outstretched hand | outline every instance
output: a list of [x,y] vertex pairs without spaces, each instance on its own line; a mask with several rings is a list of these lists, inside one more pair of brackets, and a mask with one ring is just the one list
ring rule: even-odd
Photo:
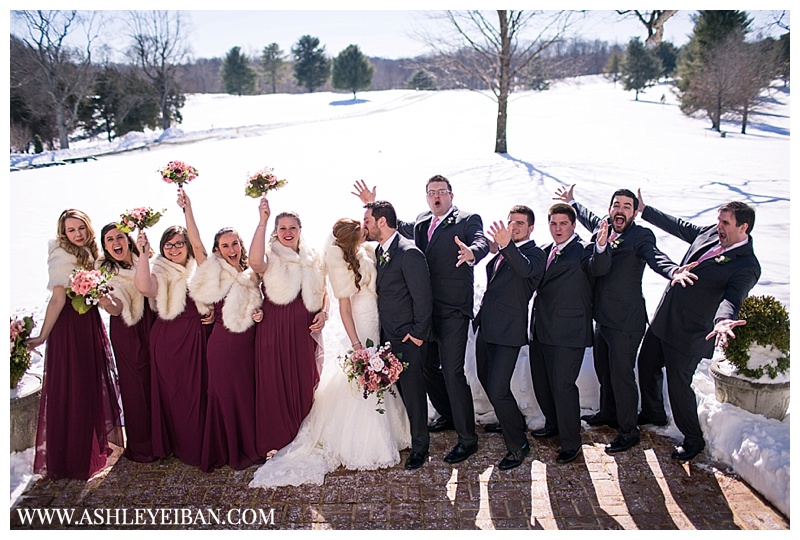
[[458,260],[455,267],[457,267],[466,262],[473,262],[475,259],[474,255],[471,249],[465,244],[456,236],[454,238],[455,243],[459,246]]
[[553,200],[559,200],[565,203],[569,204],[574,198],[573,194],[576,184],[571,184],[568,188],[563,186],[559,187],[556,191]]
[[723,347],[727,345],[728,337],[735,338],[736,337],[732,330],[738,326],[746,325],[746,320],[738,320],[724,319],[716,323],[713,330],[705,338],[707,341],[713,337],[715,338],[715,347]]
[[687,284],[692,286],[698,278],[695,274],[690,272],[690,270],[697,266],[698,262],[692,262],[678,268],[676,270],[672,277],[671,286],[673,286],[679,283],[685,288]]
[[491,241],[500,249],[500,246],[505,247],[511,242],[511,233],[502,221],[496,221],[491,224],[487,233],[491,237]]
[[354,183],[353,188],[354,189],[351,193],[356,196],[361,200],[363,204],[371,203],[375,201],[377,197],[376,192],[376,186],[373,186],[372,190],[368,189],[367,184],[363,180],[359,180]]
[[605,246],[607,244],[609,224],[607,220],[602,220],[599,226],[596,237],[596,244],[601,247]]
[[643,212],[646,207],[646,205],[644,202],[641,191],[641,188],[637,188],[637,196],[638,202],[637,213],[640,214]]

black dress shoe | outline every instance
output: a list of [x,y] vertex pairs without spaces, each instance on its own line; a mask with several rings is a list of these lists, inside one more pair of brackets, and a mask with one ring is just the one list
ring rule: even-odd
[[596,426],[605,425],[609,427],[615,428],[619,427],[615,419],[608,418],[600,416],[600,412],[592,415],[587,415],[581,416],[581,420],[585,421],[588,425],[592,426]]
[[461,443],[457,443],[451,451],[445,456],[444,461],[451,464],[462,462],[477,451],[478,446],[477,442],[470,446],[466,446]]
[[418,452],[412,451],[406,461],[404,465],[406,469],[411,470],[416,469],[422,466],[428,456],[428,452]]
[[536,429],[531,431],[531,435],[537,438],[547,438],[557,436],[559,432],[557,429],[550,428],[544,427],[545,428]]
[[522,448],[513,451],[509,451],[505,457],[500,462],[498,466],[500,470],[507,470],[520,466],[530,451],[530,446],[526,443]]
[[556,462],[560,464],[565,464],[573,461],[577,458],[581,451],[581,447],[579,447],[574,450],[570,451],[561,451],[556,458]]
[[701,445],[697,446],[684,443],[684,444],[676,448],[676,450],[671,454],[671,458],[683,462],[691,460],[703,451],[705,445]]
[[454,426],[453,421],[444,417],[440,416],[435,420],[429,424],[428,424],[427,428],[429,432],[438,432],[448,430],[453,430]]
[[502,428],[500,423],[498,422],[494,422],[496,423],[492,423],[486,424],[484,426],[484,431],[488,433],[500,433],[502,432]]
[[660,427],[664,427],[668,425],[668,419],[658,420],[660,421],[653,420],[647,416],[640,413],[637,418],[637,425],[646,425],[651,424]]
[[636,445],[638,445],[640,441],[640,437],[624,437],[619,435],[614,439],[612,440],[610,444],[606,445],[605,450],[608,454],[621,452],[629,449]]

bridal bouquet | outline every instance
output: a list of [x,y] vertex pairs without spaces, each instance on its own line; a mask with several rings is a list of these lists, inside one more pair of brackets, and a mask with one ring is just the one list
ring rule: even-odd
[[26,342],[35,326],[32,316],[24,316],[21,320],[14,316],[10,320],[10,381],[11,389],[15,388],[23,376],[30,367],[31,354],[26,346]]
[[343,357],[339,357],[342,368],[350,382],[355,380],[363,392],[363,396],[366,400],[370,394],[376,394],[378,406],[375,410],[382,414],[386,411],[381,407],[385,392],[389,392],[392,396],[396,396],[393,386],[407,364],[400,361],[401,354],[396,355],[391,352],[391,347],[388,342],[380,347],[375,347],[371,340],[367,340],[365,348],[348,351]]
[[166,166],[159,171],[164,181],[168,183],[176,183],[180,189],[184,184],[189,182],[196,178],[199,174],[197,169],[181,161],[170,161]]
[[268,191],[277,189],[286,185],[288,181],[284,179],[279,180],[274,174],[272,168],[266,167],[248,177],[245,187],[245,194],[253,198],[257,198],[265,196]]
[[67,288],[67,295],[71,300],[72,307],[80,314],[86,314],[92,307],[98,303],[100,297],[108,293],[112,290],[108,283],[113,275],[105,270],[80,270],[74,269],[70,277],[70,287]]
[[116,228],[126,233],[130,233],[135,229],[143,230],[154,225],[159,221],[166,209],[162,209],[161,212],[155,212],[151,207],[139,207],[124,211],[120,216],[122,220],[116,224]]

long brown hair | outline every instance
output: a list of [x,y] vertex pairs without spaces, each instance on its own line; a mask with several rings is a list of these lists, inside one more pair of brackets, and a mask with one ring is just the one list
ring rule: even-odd
[[[118,261],[112,256],[106,248],[105,241],[105,235],[112,230],[118,230],[117,226],[115,222],[111,222],[102,228],[100,242],[104,256],[104,259],[101,265],[101,267],[115,274],[119,273],[119,269],[130,269],[132,266],[125,261]],[[133,241],[129,233],[124,233],[127,239],[129,251],[136,256],[140,255],[139,249]]]
[[335,244],[343,250],[343,257],[347,264],[348,269],[353,271],[354,275],[354,279],[357,290],[361,290],[360,282],[362,276],[360,272],[360,264],[357,255],[357,251],[362,234],[360,222],[349,218],[342,218],[337,220],[333,227],[333,233],[335,240]]
[[219,240],[222,235],[230,233],[235,235],[239,241],[241,250],[241,255],[238,264],[242,272],[248,268],[248,261],[247,252],[239,234],[234,228],[226,227],[221,229],[215,234],[213,242],[212,252],[219,252]]
[[[82,211],[75,209],[66,209],[60,215],[57,222],[57,240],[60,247],[76,257],[79,264],[82,268],[92,269],[94,260],[98,259],[98,249],[95,234],[90,219],[87,214]],[[66,234],[66,219],[73,218],[78,219],[86,225],[87,233],[87,237],[84,246],[77,246],[70,242]]]

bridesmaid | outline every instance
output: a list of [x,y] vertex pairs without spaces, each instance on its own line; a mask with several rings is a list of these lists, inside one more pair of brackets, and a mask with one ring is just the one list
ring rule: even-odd
[[92,269],[98,252],[95,236],[89,217],[81,210],[67,209],[60,216],[57,223],[57,238],[50,241],[48,258],[49,288],[52,292],[39,335],[26,341],[28,348],[34,348],[46,342],[44,377],[37,430],[34,472],[54,479],[63,478],[88,479],[107,465],[107,458],[112,452],[111,443],[122,448],[123,440],[116,383],[113,373],[111,348],[98,309],[91,308],[88,313],[79,314],[68,301],[66,290],[70,284],[70,276],[73,269]]
[[143,295],[134,286],[135,268],[140,252],[128,234],[118,229],[115,223],[108,223],[101,231],[101,242],[103,253],[96,266],[113,274],[110,283],[114,291],[100,299],[99,305],[110,314],[109,332],[119,377],[120,394],[122,399],[126,440],[125,457],[135,462],[150,462],[154,460],[151,436],[151,373],[149,344],[151,328],[156,316]]
[[[207,404],[200,468],[207,472],[225,465],[240,470],[263,461],[256,449],[254,360],[255,356],[255,322],[261,322],[263,315],[261,308],[262,300],[257,274],[248,267],[247,254],[239,234],[233,228],[224,228],[216,233],[211,255],[198,268],[191,280],[189,290],[193,299],[215,305],[215,323],[208,341],[207,357],[208,375]],[[190,223],[189,238],[200,234]]]
[[261,274],[265,297],[263,305],[264,323],[257,325],[255,353],[257,449],[261,456],[285,446],[294,439],[302,422],[310,410],[322,363],[321,333],[328,316],[324,269],[319,255],[302,241],[300,217],[292,212],[281,213],[275,219],[275,228],[267,246],[265,240],[270,211],[267,199],[262,197],[259,208],[260,221],[251,244],[250,263],[254,271]]
[[[150,338],[151,370],[151,407],[153,456],[166,457],[173,454],[187,464],[200,466],[206,407],[206,347],[207,335],[203,325],[213,323],[213,308],[191,299],[187,291],[188,283],[197,265],[205,261],[206,255],[198,238],[190,238],[185,227],[171,226],[163,234],[160,241],[160,254],[155,259],[151,267],[146,257],[140,257],[136,264],[135,283],[137,290],[150,299],[152,305],[158,316],[152,327]],[[190,202],[183,190],[179,190],[178,205],[184,208],[187,225],[194,221]],[[150,245],[146,233],[142,230],[136,238],[140,253],[149,253]]]

